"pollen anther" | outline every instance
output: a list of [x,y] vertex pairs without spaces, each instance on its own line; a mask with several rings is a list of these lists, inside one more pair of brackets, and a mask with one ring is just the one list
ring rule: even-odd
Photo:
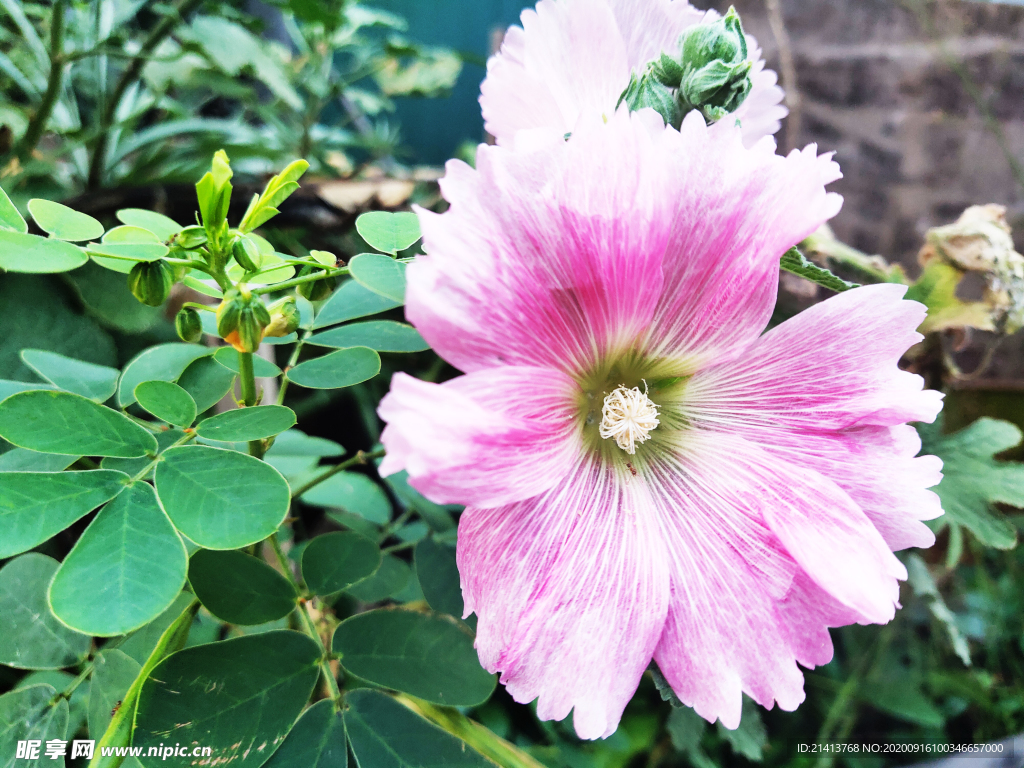
[[603,417],[599,429],[600,436],[605,439],[614,438],[617,445],[629,454],[635,454],[635,443],[642,443],[649,439],[649,433],[659,425],[658,406],[650,400],[648,396],[637,387],[629,388],[621,385],[605,397],[602,412]]

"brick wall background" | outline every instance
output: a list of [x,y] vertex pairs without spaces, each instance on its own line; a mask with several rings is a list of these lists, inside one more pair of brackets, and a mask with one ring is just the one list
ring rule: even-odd
[[[798,145],[816,141],[822,150],[834,150],[846,177],[832,187],[846,197],[845,207],[833,223],[837,236],[859,249],[912,265],[927,228],[953,221],[969,204],[994,202],[1007,205],[1019,249],[1024,248],[1024,190],[1011,169],[1000,142],[987,123],[986,111],[1004,135],[1008,149],[1024,167],[1024,6],[954,0],[780,0],[796,64],[803,117]],[[764,0],[733,0],[749,31],[758,37],[770,66],[780,71],[777,46],[768,22]],[[975,94],[957,73],[958,67],[973,81]],[[716,2],[715,7],[724,12],[730,2]],[[784,126],[779,145],[787,145]]]

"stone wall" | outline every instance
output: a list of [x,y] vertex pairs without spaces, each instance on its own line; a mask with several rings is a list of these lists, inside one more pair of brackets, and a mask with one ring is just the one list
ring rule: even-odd
[[[847,198],[843,210],[833,222],[837,236],[862,250],[912,265],[927,228],[951,222],[970,204],[995,202],[1007,205],[1020,251],[1024,245],[1024,179],[1015,178],[994,126],[1004,135],[1007,149],[1024,166],[1024,6],[950,0],[780,0],[796,64],[802,108],[802,131],[794,142],[780,132],[780,145],[817,142],[821,150],[834,151],[846,177],[832,187]],[[779,71],[778,49],[767,18],[764,0],[733,0],[748,29],[762,44],[770,66]],[[717,9],[725,11],[730,2],[715,2]]]

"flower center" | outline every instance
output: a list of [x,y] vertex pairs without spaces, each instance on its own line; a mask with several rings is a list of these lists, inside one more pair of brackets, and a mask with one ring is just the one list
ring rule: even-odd
[[659,425],[658,406],[650,400],[648,396],[637,387],[629,388],[619,386],[605,397],[602,412],[602,419],[599,430],[600,438],[607,439],[613,438],[618,446],[629,454],[635,454],[635,443],[642,443],[649,439],[650,432]]

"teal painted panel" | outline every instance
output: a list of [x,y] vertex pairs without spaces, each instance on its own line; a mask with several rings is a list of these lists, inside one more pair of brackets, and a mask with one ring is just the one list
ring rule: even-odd
[[[492,32],[518,22],[521,10],[536,3],[523,0],[377,0],[372,4],[403,16],[409,21],[409,38],[427,44],[447,46],[474,56],[481,62],[488,56]],[[461,76],[451,96],[444,99],[396,99],[397,117],[401,125],[404,141],[413,151],[416,162],[440,165],[453,155],[457,147],[466,140],[481,142],[484,136],[483,123],[478,102],[479,88],[486,72],[480,63],[466,62]]]

